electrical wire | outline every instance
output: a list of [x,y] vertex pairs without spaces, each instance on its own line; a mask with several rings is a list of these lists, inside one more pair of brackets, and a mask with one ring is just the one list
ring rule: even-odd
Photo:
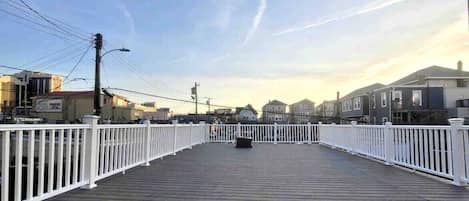
[[[138,94],[147,96],[157,98],[173,101],[188,103],[194,104],[195,102],[188,100],[170,97],[152,94],[144,92],[140,92],[138,91],[120,88],[110,87],[102,89],[105,90],[115,90],[122,91],[130,93]],[[347,121],[351,121],[348,119],[341,118],[336,117],[332,117],[316,115],[309,115],[299,114],[287,113],[268,111],[261,111],[264,113],[272,114],[287,115],[305,117],[319,118],[328,119],[338,119]],[[210,104],[211,107],[223,108],[230,109],[235,109],[238,107],[233,106],[229,106],[216,104]],[[201,102],[203,103],[198,103],[198,105],[210,105],[205,103]]]
[[83,54],[79,59],[77,62],[72,68],[69,73],[65,76],[64,81],[68,80],[69,76],[73,73],[81,62],[92,46],[93,45],[89,45],[85,52]]
[[49,57],[54,56],[60,53],[64,53],[67,50],[71,48],[75,49],[76,48],[83,43],[81,42],[77,43],[75,43],[69,46],[67,46],[58,50],[55,51],[42,56],[35,59],[27,62],[19,66],[20,67],[28,66],[29,65],[33,65],[33,64],[43,60]]
[[73,32],[68,31],[60,26],[54,22],[50,20],[45,16],[43,15],[35,9],[33,8],[23,0],[20,0],[21,3],[28,9],[35,13],[39,18],[52,25],[59,31],[61,31],[67,34],[67,33],[77,38],[85,41],[89,41],[89,39],[85,37],[80,36],[77,34]]

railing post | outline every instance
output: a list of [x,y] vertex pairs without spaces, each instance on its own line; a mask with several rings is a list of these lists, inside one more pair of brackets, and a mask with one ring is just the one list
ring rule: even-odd
[[278,134],[277,129],[277,123],[274,123],[274,144],[277,144],[277,132]]
[[[241,124],[239,121],[237,124],[237,133],[238,135],[237,136],[241,136]],[[236,135],[235,138],[236,139]]]
[[464,122],[464,118],[453,118],[448,120],[450,124],[451,142],[452,152],[453,174],[453,184],[459,186],[464,186],[467,184],[463,181],[462,177],[465,175],[464,152],[463,137],[460,131],[462,126]]
[[324,144],[320,141],[322,141],[321,133],[321,129],[322,123],[321,121],[318,121],[317,135],[318,143],[320,144]]
[[[190,122],[189,134],[190,136],[190,142],[189,149],[192,149],[193,141],[193,131],[192,133],[193,127],[193,122]],[[205,133],[204,136],[205,138]]]
[[[199,125],[201,125],[204,131],[204,136],[207,135],[205,133],[208,133],[210,125],[208,123],[207,125],[205,121],[199,121]],[[208,124],[208,128],[207,126]],[[204,141],[203,143],[205,143]]]
[[85,147],[85,166],[84,175],[87,180],[88,178],[88,184],[81,188],[91,189],[97,186],[95,182],[96,181],[98,153],[97,151],[98,143],[97,145],[98,139],[98,130],[97,125],[100,117],[93,115],[86,115],[82,118],[84,123],[89,125],[90,127],[86,133]]
[[312,134],[313,136],[311,124],[309,121],[307,124],[307,136],[308,140],[307,138],[308,142],[306,143],[311,144],[312,142]]
[[174,131],[173,135],[174,133],[173,143],[174,141],[173,146],[173,155],[176,155],[177,143],[177,125],[178,121],[176,120],[172,120],[172,122]]
[[394,156],[394,143],[392,127],[392,122],[386,122],[385,125],[384,132],[384,136],[385,160],[385,164],[387,165],[391,165],[393,164]]
[[144,123],[146,126],[145,144],[145,162],[144,166],[150,166],[150,143],[151,128],[151,124],[150,120],[145,120]]
[[352,129],[350,142],[350,146],[348,151],[353,155],[355,155],[357,150],[357,141],[356,141],[358,133],[357,122],[358,121],[351,121]]

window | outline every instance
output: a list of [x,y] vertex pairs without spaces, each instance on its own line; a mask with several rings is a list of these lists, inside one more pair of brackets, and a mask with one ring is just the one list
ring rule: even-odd
[[387,101],[386,92],[382,92],[381,95],[381,107],[387,107]]
[[371,105],[372,109],[375,109],[376,107],[376,99],[375,95],[372,95],[371,100]]
[[412,93],[412,100],[413,106],[422,106],[422,91],[420,90],[413,90]]
[[393,91],[393,101],[396,105],[397,108],[401,108],[402,106],[402,91],[396,90],[397,91]]
[[353,99],[353,110],[360,110],[361,106],[361,104],[360,97],[357,97]]

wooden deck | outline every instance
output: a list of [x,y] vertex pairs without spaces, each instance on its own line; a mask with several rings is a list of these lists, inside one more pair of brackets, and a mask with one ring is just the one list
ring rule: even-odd
[[119,174],[98,183],[98,187],[91,190],[76,190],[57,196],[51,200],[85,201],[98,200],[203,200],[469,200],[469,190],[447,184],[413,173],[338,151],[319,145],[254,144],[254,149],[236,149],[230,144],[212,144],[198,145],[191,150],[186,150],[176,155],[153,161],[150,167],[138,167],[128,171],[125,175]]

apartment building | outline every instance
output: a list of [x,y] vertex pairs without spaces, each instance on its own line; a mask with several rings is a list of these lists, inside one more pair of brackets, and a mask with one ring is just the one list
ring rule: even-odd
[[290,105],[290,123],[302,124],[315,121],[317,120],[314,118],[315,112],[315,104],[314,102],[309,100],[310,99],[304,99],[298,102],[297,102]]

